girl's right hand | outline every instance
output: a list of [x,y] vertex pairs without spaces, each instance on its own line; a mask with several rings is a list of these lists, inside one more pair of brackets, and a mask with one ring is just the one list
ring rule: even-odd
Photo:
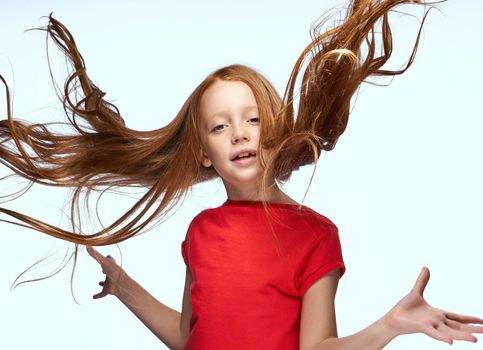
[[115,296],[119,296],[120,286],[120,280],[124,273],[123,269],[120,267],[110,255],[105,256],[101,254],[96,250],[88,245],[86,248],[88,253],[92,257],[101,265],[102,271],[106,276],[104,281],[99,282],[99,284],[102,288],[101,292],[100,292],[92,296],[95,299],[101,298],[110,294]]

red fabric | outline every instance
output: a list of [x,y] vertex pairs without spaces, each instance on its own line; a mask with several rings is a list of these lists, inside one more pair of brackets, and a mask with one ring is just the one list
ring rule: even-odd
[[222,206],[203,211],[193,219],[181,247],[184,260],[194,277],[191,286],[192,312],[190,323],[190,335],[185,349],[205,350],[230,349],[270,350],[275,349],[298,349],[302,297],[311,285],[331,270],[340,269],[341,277],[345,270],[337,229],[329,219],[307,207],[280,203],[271,203],[269,221],[261,202],[227,200]]

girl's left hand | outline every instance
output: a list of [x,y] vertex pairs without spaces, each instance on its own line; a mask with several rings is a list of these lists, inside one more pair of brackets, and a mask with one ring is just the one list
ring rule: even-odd
[[454,340],[463,340],[473,342],[478,340],[472,333],[483,333],[482,319],[477,317],[461,315],[441,310],[433,307],[426,302],[423,296],[424,290],[429,280],[429,268],[423,267],[417,280],[412,290],[391,309],[384,317],[384,321],[389,328],[397,335],[413,333],[424,333],[433,338],[452,344]]

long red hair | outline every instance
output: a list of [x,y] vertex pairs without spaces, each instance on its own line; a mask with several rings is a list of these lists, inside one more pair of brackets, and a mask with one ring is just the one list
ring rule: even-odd
[[[320,33],[323,20],[313,27],[312,40],[297,59],[282,99],[266,78],[252,68],[240,65],[233,65],[216,70],[195,88],[173,120],[165,126],[151,131],[137,131],[127,127],[118,108],[104,99],[104,94],[88,76],[86,66],[73,37],[66,27],[51,16],[45,30],[64,53],[72,65],[72,71],[66,80],[61,98],[69,121],[65,123],[74,133],[55,133],[45,124],[33,124],[13,119],[9,91],[5,79],[0,77],[6,88],[7,110],[8,119],[0,121],[0,161],[14,172],[33,183],[55,186],[69,187],[74,189],[70,204],[70,215],[72,230],[66,230],[13,210],[0,208],[1,212],[17,219],[23,223],[15,223],[73,243],[87,245],[107,245],[120,242],[141,232],[150,223],[163,218],[184,196],[192,186],[218,176],[214,169],[201,166],[200,141],[198,133],[199,104],[204,91],[217,79],[245,82],[252,90],[257,102],[261,119],[261,141],[259,147],[273,150],[274,157],[263,160],[265,186],[275,180],[286,181],[295,169],[316,162],[321,152],[333,149],[348,123],[351,99],[363,81],[372,76],[394,76],[403,73],[413,62],[427,10],[422,21],[412,52],[404,67],[398,70],[387,70],[382,68],[391,56],[393,44],[388,16],[390,11],[402,4],[426,5],[427,2],[415,0],[353,0],[348,6],[345,18],[332,28]],[[146,192],[128,211],[110,225],[95,233],[83,232],[77,218],[79,214],[81,194],[85,191],[86,201],[92,190],[108,189],[125,186],[146,188]],[[376,52],[376,43],[381,42],[381,52]],[[293,106],[298,101],[297,112]]]

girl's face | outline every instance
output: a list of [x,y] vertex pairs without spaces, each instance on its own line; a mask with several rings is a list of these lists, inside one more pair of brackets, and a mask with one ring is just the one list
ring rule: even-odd
[[259,143],[260,123],[257,105],[253,92],[247,84],[239,81],[229,81],[217,80],[205,91],[201,99],[200,108],[201,112],[200,129],[203,157],[202,164],[206,167],[212,166],[223,180],[230,198],[230,190],[235,192],[254,190],[261,180],[262,170],[258,160],[257,149]]

